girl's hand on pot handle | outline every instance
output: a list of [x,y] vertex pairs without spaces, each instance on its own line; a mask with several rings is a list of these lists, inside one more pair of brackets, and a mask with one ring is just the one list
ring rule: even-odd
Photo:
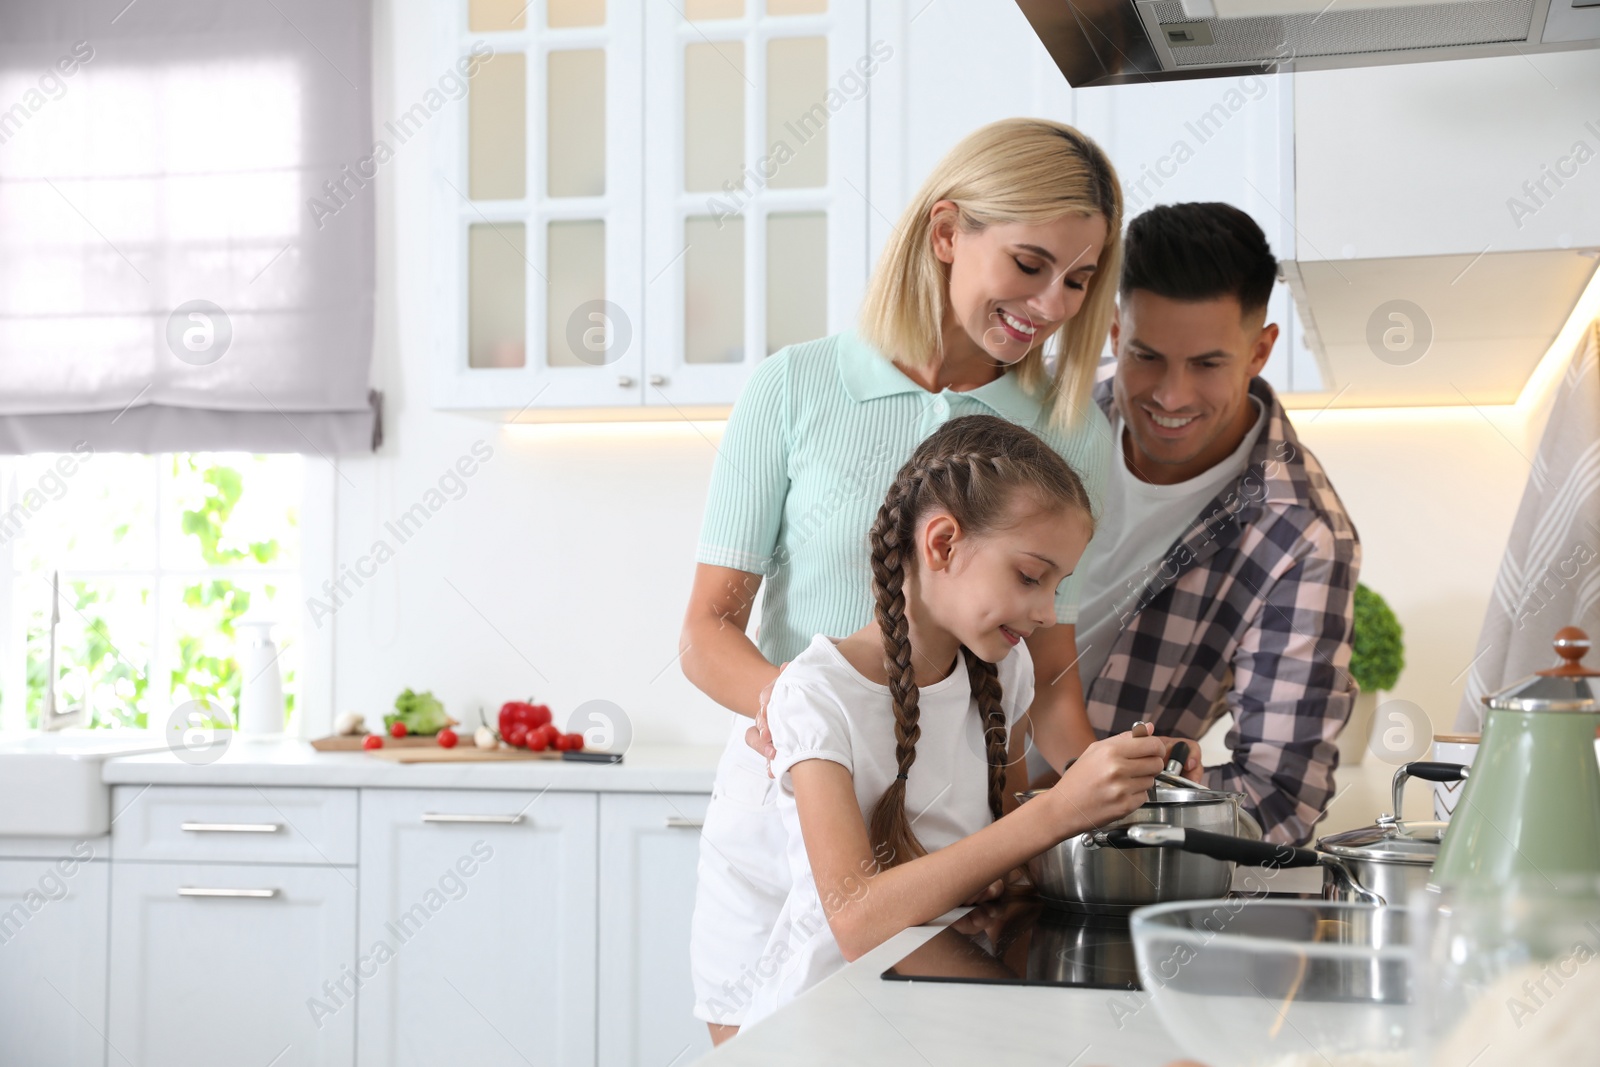
[[1187,753],[1183,768],[1179,773],[1186,778],[1198,782],[1198,775],[1203,771],[1198,742],[1187,738],[1164,737],[1160,739],[1166,747],[1169,759],[1172,746],[1182,742],[1187,746]]
[[1106,825],[1125,816],[1144,804],[1156,774],[1164,769],[1167,746],[1158,737],[1137,737],[1130,733],[1116,735],[1094,742],[1074,761],[1051,791],[1068,804],[1068,817],[1077,832]]
[[787,661],[779,666],[777,675],[763,687],[758,698],[758,709],[753,726],[747,728],[745,737],[748,746],[762,754],[766,760],[766,770],[769,778],[773,777],[771,765],[777,754],[772,741],[767,719],[767,710],[772,690],[777,679],[788,665]]

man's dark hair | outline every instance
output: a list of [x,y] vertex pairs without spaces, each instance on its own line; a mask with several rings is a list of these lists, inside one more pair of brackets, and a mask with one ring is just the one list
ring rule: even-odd
[[1245,314],[1265,308],[1277,275],[1277,262],[1262,230],[1246,212],[1220,201],[1156,206],[1131,220],[1125,237],[1120,293],[1124,297],[1137,288],[1176,301],[1200,301],[1233,295]]

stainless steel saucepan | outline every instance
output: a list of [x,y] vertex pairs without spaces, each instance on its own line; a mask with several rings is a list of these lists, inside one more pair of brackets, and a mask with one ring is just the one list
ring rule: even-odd
[[[1192,783],[1169,785],[1179,779],[1170,761],[1167,773],[1159,777],[1147,803],[1117,823],[1063,841],[1028,862],[1037,893],[1052,903],[1090,910],[1122,910],[1163,901],[1220,897],[1228,894],[1235,866],[1322,867],[1326,899],[1404,905],[1410,887],[1425,885],[1446,824],[1407,823],[1393,815],[1381,816],[1376,825],[1320,839],[1315,849],[1261,842],[1259,827],[1241,806],[1244,794],[1206,789]],[[1412,776],[1435,781],[1461,780],[1468,769],[1457,764],[1412,763],[1398,769],[1392,785],[1396,812],[1400,811],[1404,784]],[[1174,746],[1173,756],[1179,768],[1186,753]]]
[[[1035,890],[1049,902],[1092,910],[1126,910],[1130,907],[1172,900],[1220,897],[1228,892],[1235,863],[1228,860],[1181,850],[1103,847],[1088,833],[1064,840],[1028,862]],[[1174,744],[1166,770],[1149,792],[1148,802],[1106,830],[1140,827],[1174,827],[1211,833],[1233,839],[1260,838],[1259,828],[1242,806],[1244,794],[1208,789],[1178,777],[1187,754],[1187,744]],[[1042,791],[1016,795],[1025,802]]]

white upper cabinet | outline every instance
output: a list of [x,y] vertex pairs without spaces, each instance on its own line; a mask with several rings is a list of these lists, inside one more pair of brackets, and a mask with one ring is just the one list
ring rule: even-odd
[[1600,51],[1571,52],[1309,72],[1295,75],[1297,221],[1301,260],[1369,259],[1600,246],[1600,58]]
[[682,4],[646,3],[646,107],[645,296],[647,404],[731,404],[754,365],[786,344],[817,338],[852,323],[865,284],[867,111],[861,100],[885,57],[867,44],[865,0],[688,0]]
[[640,301],[642,27],[640,5],[599,0],[455,0],[435,7],[440,66],[460,72],[468,87],[463,105],[442,110],[436,136],[432,253],[437,297],[435,403],[448,408],[578,407],[641,402],[641,355],[624,315]]
[[470,75],[464,106],[445,110],[436,141],[432,250],[437,295],[434,400],[438,407],[537,412],[542,409],[633,408],[638,413],[731,404],[754,365],[777,348],[842,328],[853,320],[866,277],[866,109],[859,102],[880,59],[867,44],[865,0],[689,0],[640,4],[601,0],[456,0],[439,5],[435,30],[443,61]]
[[[1274,253],[1281,261],[1296,257],[1293,156],[1295,82],[1285,76],[1249,76],[1237,78],[1196,79],[1078,90],[1072,94],[1077,125],[1105,148],[1123,183],[1125,219],[1130,220],[1156,205],[1219,200],[1243,209],[1263,229]],[[1261,376],[1281,393],[1321,388],[1321,372],[1301,344],[1290,290],[1280,282],[1269,300],[1267,320],[1281,325],[1279,341]]]

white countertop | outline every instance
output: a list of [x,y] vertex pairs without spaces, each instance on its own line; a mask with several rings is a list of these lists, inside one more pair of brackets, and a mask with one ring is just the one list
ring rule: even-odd
[[[938,925],[905,930],[695,1063],[709,1067],[778,1067],[824,1063],[834,1067],[904,1065],[923,1067],[999,1063],[1012,1067],[1159,1067],[1181,1057],[1141,993],[1031,986],[883,980],[881,973],[942,929]],[[1120,1005],[1121,1028],[1111,1006]]]
[[[964,907],[942,917],[939,923],[905,930],[699,1060],[696,1067],[778,1067],[824,1063],[834,1067],[908,1065],[918,1067],[999,1062],[1009,1067],[1160,1067],[1182,1058],[1143,993],[1059,987],[923,981],[883,980],[882,973],[968,910]],[[1320,893],[1323,874],[1320,868],[1279,870],[1270,877],[1275,893]],[[1238,868],[1233,883],[1238,892],[1263,883],[1260,868]]]
[[632,746],[618,765],[554,760],[400,764],[361,752],[318,752],[305,740],[252,741],[236,737],[218,760],[195,766],[168,752],[108,759],[101,778],[109,784],[220,786],[306,786],[475,789],[695,793],[710,794],[721,746]]

